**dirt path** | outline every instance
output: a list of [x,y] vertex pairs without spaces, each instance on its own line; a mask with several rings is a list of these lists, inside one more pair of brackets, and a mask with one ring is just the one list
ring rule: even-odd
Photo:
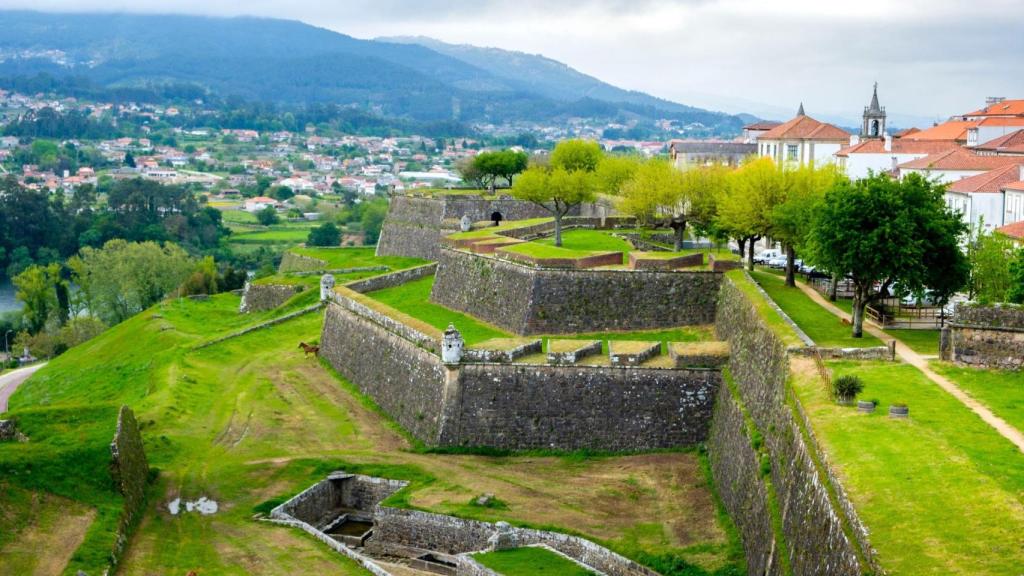
[[[918,369],[928,378],[974,412],[986,423],[1024,452],[1024,434],[995,414],[987,407],[970,396],[950,380],[936,373],[930,368],[927,358],[919,354],[898,339],[885,332],[870,320],[865,319],[864,331],[883,340],[896,340],[896,353],[902,360]],[[797,286],[814,301],[833,314],[848,321],[852,320],[850,315],[827,300],[818,291],[807,285],[797,281]]]
[[7,412],[8,402],[10,397],[20,385],[39,369],[47,364],[44,362],[38,364],[14,370],[0,376],[0,414]]

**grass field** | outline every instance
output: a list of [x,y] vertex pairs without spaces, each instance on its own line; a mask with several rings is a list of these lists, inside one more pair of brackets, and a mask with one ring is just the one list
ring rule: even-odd
[[256,224],[257,222],[256,214],[242,210],[227,209],[221,210],[222,220],[226,223]]
[[589,576],[595,574],[560,555],[544,548],[534,547],[526,547],[474,555],[476,560],[485,566],[504,576],[527,576],[538,574],[565,576]]
[[291,252],[301,255],[319,259],[325,261],[329,269],[335,269],[376,266],[382,265],[387,266],[393,270],[399,270],[425,264],[429,261],[417,258],[393,256],[385,256],[379,257],[375,256],[376,247],[372,246],[365,247],[324,248],[310,247],[292,247]]
[[[880,362],[829,362],[835,375],[854,374],[862,378],[866,386],[859,398],[880,400],[879,408],[873,415],[858,414],[854,408],[836,405],[825,391],[809,359],[795,361],[794,389],[831,461],[868,529],[882,565],[892,575],[947,574],[998,575],[1018,574],[1024,558],[1020,535],[1024,529],[1024,455],[963,405],[928,380],[921,372],[909,365]],[[911,410],[907,420],[890,419],[886,414],[889,404],[905,402]]]
[[285,228],[255,231],[251,232],[236,232],[229,237],[229,242],[237,244],[265,244],[302,243],[306,241],[310,231],[308,227]]
[[[162,471],[140,527],[127,552],[120,574],[279,574],[315,573],[366,574],[361,569],[301,532],[252,520],[255,507],[293,495],[337,468],[412,480],[414,485],[398,494],[397,504],[472,518],[565,529],[593,538],[622,553],[657,566],[677,566],[663,575],[708,574],[731,576],[743,573],[742,552],[731,529],[723,524],[708,486],[702,459],[697,453],[678,452],[613,457],[528,455],[512,456],[441,455],[419,452],[350,385],[314,359],[305,359],[296,344],[318,340],[322,318],[316,313],[196,351],[191,346],[266,317],[237,315],[238,297],[224,293],[204,302],[171,301],[137,316],[57,358],[21,387],[11,400],[13,410],[22,414],[38,407],[63,406],[76,415],[95,403],[129,403],[139,416],[150,464]],[[82,502],[88,495],[74,475],[31,475],[49,479],[46,486],[32,484],[26,476],[10,480],[22,488],[58,493],[66,486],[71,499]],[[216,515],[170,515],[165,504],[177,496],[190,500],[205,495],[221,503]],[[475,496],[494,493],[506,507],[486,508],[472,505]],[[82,460],[69,456],[62,461],[68,470],[88,471]],[[109,433],[97,435],[97,449],[109,458]],[[0,448],[0,465],[11,460],[4,451],[25,448],[15,445]],[[93,506],[103,515],[101,498]],[[33,424],[28,432],[43,437]]]
[[956,366],[947,362],[933,361],[929,364],[933,370],[953,381],[959,387],[987,406],[1000,417],[1019,430],[1024,430],[1024,371],[1011,371],[983,369]]
[[[571,250],[598,252],[622,252],[624,259],[633,248],[627,241],[613,236],[608,232],[596,230],[580,229],[571,229],[563,232],[562,237],[563,243],[562,247]],[[535,244],[554,246],[554,236],[537,240]]]
[[919,354],[926,355],[939,355],[939,346],[940,330],[894,329],[887,329],[886,333],[903,342],[913,350]]
[[799,289],[786,287],[781,277],[761,271],[755,271],[750,274],[778,305],[818,346],[829,347],[865,347],[878,346],[882,344],[880,340],[866,333],[862,338],[852,338],[851,327],[842,323],[840,319],[813,301]]

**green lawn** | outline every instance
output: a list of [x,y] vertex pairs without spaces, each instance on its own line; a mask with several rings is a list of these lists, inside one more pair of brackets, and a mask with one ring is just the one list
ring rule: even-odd
[[376,246],[367,246],[363,247],[326,248],[308,247],[293,247],[290,252],[326,261],[328,269],[335,269],[376,266],[387,266],[393,270],[399,270],[425,264],[429,261],[417,258],[392,256],[385,256],[379,257],[375,256]]
[[757,288],[756,284],[749,279],[743,270],[732,270],[725,273],[726,278],[730,278],[739,291],[743,292],[756,309],[761,318],[765,321],[771,330],[788,346],[801,346],[803,342],[788,322],[771,306],[769,302]]
[[933,361],[929,364],[935,371],[951,380],[961,388],[990,408],[994,412],[1019,430],[1024,431],[1024,371],[1011,371],[965,367],[960,367],[947,362]]
[[508,550],[504,550],[474,555],[474,559],[487,567],[504,576],[528,576],[536,574],[546,574],[562,576],[587,576],[595,574],[566,558],[545,548],[533,547],[524,547]]
[[866,333],[862,338],[852,338],[851,327],[842,323],[840,319],[813,301],[799,289],[786,287],[781,278],[761,271],[756,271],[750,274],[780,307],[818,346],[829,347],[865,347],[878,346],[882,344],[880,340]]
[[258,222],[255,214],[242,210],[235,210],[222,210],[221,212],[223,221],[226,223],[235,223],[254,224]]
[[494,226],[485,227],[465,232],[459,232],[449,235],[448,238],[456,240],[461,239],[483,238],[491,236],[498,236],[497,232],[536,225],[554,220],[548,216],[543,218],[537,218],[508,221],[496,227]]
[[[728,526],[721,523],[697,453],[679,452],[612,457],[443,455],[418,452],[354,387],[297,348],[299,341],[317,342],[323,317],[314,313],[196,351],[191,346],[268,317],[264,314],[238,315],[239,297],[225,293],[208,301],[174,300],[148,310],[50,362],[20,388],[11,400],[12,413],[23,416],[32,443],[0,445],[0,502],[25,497],[2,489],[5,481],[25,490],[45,489],[103,510],[117,508],[94,487],[110,486],[104,478],[116,405],[128,402],[138,415],[150,464],[161,470],[139,531],[130,544],[119,575],[185,574],[194,569],[206,574],[367,574],[348,560],[302,532],[252,520],[252,514],[297,493],[336,468],[413,481],[393,503],[476,519],[567,529],[592,538],[636,559],[677,567],[665,575],[741,574],[742,552]],[[207,495],[222,505],[216,515],[169,515],[165,503],[179,495],[187,500]],[[83,547],[78,565],[91,574],[102,572],[87,562],[92,550],[107,553],[108,536],[99,518],[92,529],[102,546]],[[493,492],[505,506],[497,508],[473,506],[475,496]],[[0,514],[0,544],[12,533]],[[28,450],[36,450],[30,474],[26,468]]]
[[919,354],[926,355],[939,355],[939,344],[940,330],[908,329],[889,329],[885,331],[893,337],[905,343],[906,345]]
[[452,322],[461,333],[468,346],[495,338],[507,338],[513,335],[496,327],[489,325],[470,316],[430,302],[429,298],[434,278],[430,276],[398,286],[368,293],[368,296],[399,311],[421,320],[442,331]]
[[[805,361],[805,371],[793,379],[793,386],[859,514],[869,531],[883,567],[892,575],[944,574],[1001,575],[1019,574],[1024,558],[1020,535],[1024,532],[1024,455],[967,408],[928,380],[921,372],[909,365],[880,362],[829,362],[835,375],[857,374],[866,384],[860,398],[880,400],[879,409],[872,415],[859,414],[853,407],[838,406],[830,399],[812,367]],[[886,416],[889,404],[904,402],[910,407],[910,419],[898,420]]]
[[499,249],[502,251],[526,255],[538,258],[561,258],[572,259],[585,257],[597,253],[593,251],[572,249],[563,247],[558,247],[538,242],[527,242],[506,247]]
[[290,243],[301,243],[307,240],[309,233],[308,227],[306,228],[293,228],[277,229],[249,232],[236,232],[229,237],[230,243],[245,244],[267,244]]
[[[612,236],[612,233],[606,231],[583,229],[572,229],[562,232],[563,248],[582,251],[621,252],[624,256],[634,249],[626,240]],[[554,245],[554,236],[536,240],[535,243],[552,246]]]

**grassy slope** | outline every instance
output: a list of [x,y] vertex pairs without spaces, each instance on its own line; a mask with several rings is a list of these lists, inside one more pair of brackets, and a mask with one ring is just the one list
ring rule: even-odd
[[[861,398],[881,400],[880,410],[872,415],[860,415],[852,408],[839,406],[830,401],[807,360],[803,377],[794,378],[794,387],[863,521],[867,525],[883,566],[892,574],[1016,574],[1024,561],[1019,535],[1024,528],[1024,505],[1019,498],[1024,491],[1024,456],[959,402],[939,389],[911,366],[877,362],[830,362],[835,375],[856,374],[867,384]],[[887,406],[900,401],[910,405],[911,415],[907,421],[887,418]]]
[[938,355],[939,351],[939,346],[940,330],[900,329],[890,329],[885,331],[893,337],[903,342],[909,347],[916,352],[923,355]]
[[1012,371],[990,370],[956,366],[946,362],[933,361],[930,366],[937,372],[952,380],[961,388],[990,408],[994,412],[1019,430],[1024,430],[1024,371]]
[[[124,574],[185,573],[190,570],[221,574],[363,573],[346,560],[299,532],[250,520],[255,505],[298,492],[334,468],[345,468],[418,481],[398,499],[410,506],[474,518],[569,529],[601,541],[622,552],[654,562],[680,561],[696,570],[686,574],[739,574],[743,555],[718,518],[697,454],[673,453],[606,458],[537,456],[497,457],[424,454],[413,451],[348,384],[296,349],[298,341],[318,340],[321,318],[314,314],[194,352],[187,347],[261,318],[237,316],[238,297],[223,294],[206,302],[174,301],[130,320],[84,346],[58,358],[24,385],[11,401],[19,412],[42,403],[130,402],[139,416],[151,464],[163,470],[144,520],[125,560]],[[190,500],[205,494],[221,503],[221,510],[213,516],[184,515],[172,518],[166,511],[166,502],[177,495]],[[495,493],[507,508],[474,507],[470,502],[481,493]]]
[[799,289],[786,287],[780,277],[756,270],[751,275],[780,307],[818,346],[829,347],[860,347],[881,346],[881,341],[866,333],[863,338],[852,338],[850,326],[844,324],[835,316],[817,304]]
[[475,559],[485,566],[505,576],[527,576],[535,574],[542,574],[566,576],[586,576],[594,574],[569,560],[547,549],[534,547],[527,547],[475,555]]

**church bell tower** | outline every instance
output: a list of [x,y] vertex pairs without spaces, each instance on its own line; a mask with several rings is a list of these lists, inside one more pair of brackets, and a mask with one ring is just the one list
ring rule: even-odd
[[886,127],[886,113],[884,107],[880,107],[877,92],[877,82],[874,82],[874,89],[870,105],[864,108],[862,130],[860,135],[861,139],[880,138],[884,138]]

